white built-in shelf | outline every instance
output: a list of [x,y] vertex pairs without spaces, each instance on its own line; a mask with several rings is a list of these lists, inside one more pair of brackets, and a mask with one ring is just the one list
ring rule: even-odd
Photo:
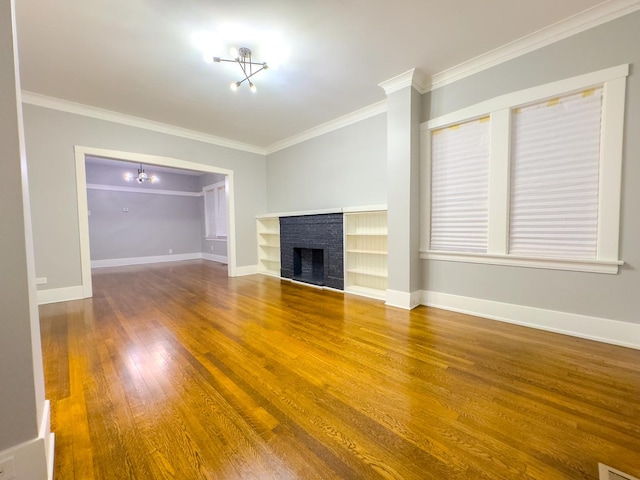
[[258,249],[258,272],[266,274],[280,277],[280,229],[278,217],[261,217],[257,219]]
[[387,272],[385,271],[378,271],[362,269],[348,269],[347,272],[348,274],[359,275],[370,276],[372,277],[387,278]]
[[387,262],[387,210],[374,211],[349,212],[344,214],[345,224],[345,291],[351,293],[379,299],[386,299],[388,269]]
[[382,300],[386,300],[386,292],[379,289],[375,288],[364,287],[359,285],[351,285],[345,292],[358,295]]
[[387,255],[388,253],[387,251],[365,250],[349,249],[348,248],[347,253],[361,254],[380,255]]
[[360,237],[365,236],[374,237],[378,236],[385,237],[389,236],[387,232],[370,232],[366,233],[362,232],[364,233],[346,233],[347,238],[348,237]]

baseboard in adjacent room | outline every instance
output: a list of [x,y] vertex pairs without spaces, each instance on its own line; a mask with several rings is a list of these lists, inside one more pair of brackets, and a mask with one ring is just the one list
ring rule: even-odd
[[135,257],[113,259],[95,260],[91,260],[91,268],[98,268],[147,264],[160,263],[199,259],[203,259],[203,254],[199,252],[195,253],[175,254],[155,256]]
[[640,349],[640,325],[611,319],[601,318],[552,310],[480,299],[430,291],[423,291],[421,304],[428,306],[458,312],[500,321],[602,342],[636,349]]

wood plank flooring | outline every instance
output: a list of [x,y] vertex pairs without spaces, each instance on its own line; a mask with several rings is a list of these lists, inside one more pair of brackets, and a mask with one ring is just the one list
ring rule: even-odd
[[598,461],[640,477],[640,351],[612,346],[425,307],[409,312],[386,306],[381,302],[302,286],[260,275],[227,279],[225,266],[203,260],[94,270],[94,299],[41,306],[41,324],[47,397],[52,403],[52,429],[56,432],[55,480],[130,479],[596,479]]

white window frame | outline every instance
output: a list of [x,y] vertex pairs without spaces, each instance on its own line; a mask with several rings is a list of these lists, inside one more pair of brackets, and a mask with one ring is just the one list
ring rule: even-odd
[[[620,225],[621,185],[626,79],[629,73],[629,65],[626,64],[503,95],[442,116],[421,124],[421,171],[422,193],[421,259],[452,261],[616,274],[623,263],[618,257]],[[597,250],[596,259],[590,260],[514,256],[508,253],[509,233],[509,201],[511,124],[512,110],[524,105],[599,86],[603,86],[602,126],[601,131]],[[489,233],[487,253],[443,252],[429,250],[430,240],[430,197],[431,175],[430,152],[432,131],[448,126],[482,117],[490,114],[491,128],[491,154],[489,180]]]
[[[227,239],[227,234],[223,235],[219,235],[218,232],[209,232],[210,225],[209,218],[211,215],[215,220],[215,217],[220,208],[218,204],[218,191],[221,190],[225,192],[225,199],[226,197],[226,180],[209,185],[203,187],[203,195],[205,211],[205,238],[209,240],[214,240]],[[207,190],[213,190],[217,193],[214,197],[214,203],[216,204],[214,212],[210,212],[207,200]],[[228,218],[227,219],[227,233],[228,231]],[[227,205],[225,205],[225,209],[228,209]],[[228,211],[226,216],[228,217]]]

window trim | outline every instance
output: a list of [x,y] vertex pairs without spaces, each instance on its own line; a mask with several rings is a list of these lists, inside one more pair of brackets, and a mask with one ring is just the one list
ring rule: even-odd
[[[623,143],[626,79],[629,73],[629,64],[613,67],[499,96],[433,119],[420,125],[421,148],[421,175],[422,189],[421,200],[423,207],[421,231],[420,254],[422,259],[553,269],[615,274],[623,263],[618,259],[619,247]],[[597,249],[596,258],[592,260],[516,256],[508,253],[509,233],[509,197],[511,126],[512,109],[595,86],[603,86],[603,99],[601,135]],[[456,124],[480,118],[490,114],[491,150],[489,181],[489,235],[487,253],[447,252],[429,250],[430,241],[431,207],[430,203],[431,167],[430,155],[432,131]]]
[[[223,241],[228,239],[228,235],[217,235],[213,236],[209,235],[209,226],[208,215],[209,217],[207,198],[207,190],[216,190],[223,189],[226,196],[226,181],[221,181],[203,187],[202,189],[204,202],[205,216],[204,220],[205,222],[205,239],[212,241]],[[217,207],[218,199],[217,194],[214,198]],[[227,233],[228,231],[228,225],[227,226]],[[213,214],[215,215],[215,211]],[[228,208],[227,206],[224,207]]]

